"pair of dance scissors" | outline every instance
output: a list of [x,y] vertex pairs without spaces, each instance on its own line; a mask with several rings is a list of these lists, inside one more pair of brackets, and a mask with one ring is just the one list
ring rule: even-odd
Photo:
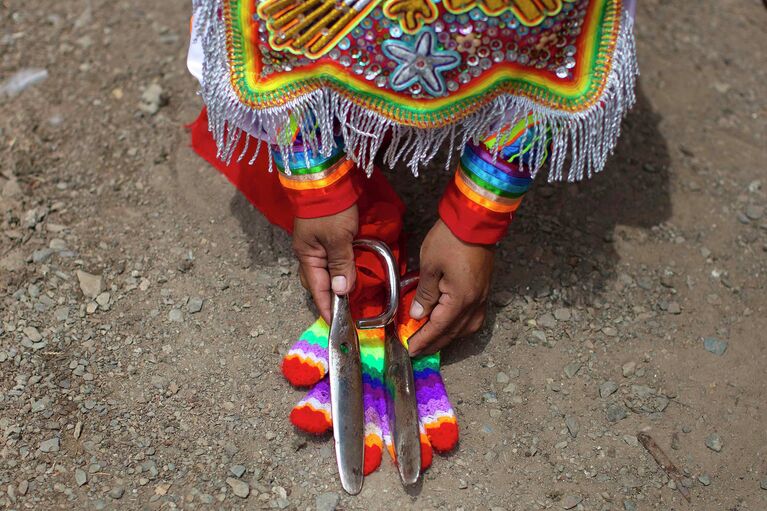
[[355,320],[352,316],[348,297],[334,295],[328,345],[329,357],[329,374],[335,451],[342,486],[351,496],[360,493],[363,484],[364,442],[364,417],[362,367],[359,342],[356,329],[372,329],[383,328],[385,332],[384,388],[387,399],[387,417],[395,452],[396,462],[402,483],[407,486],[415,484],[420,476],[421,464],[420,438],[413,369],[408,352],[398,335],[394,323],[401,291],[410,288],[417,280],[418,276],[406,276],[400,281],[396,260],[388,246],[381,241],[370,239],[359,239],[354,242],[354,247],[374,252],[384,263],[388,285],[388,302],[385,311],[379,316]]

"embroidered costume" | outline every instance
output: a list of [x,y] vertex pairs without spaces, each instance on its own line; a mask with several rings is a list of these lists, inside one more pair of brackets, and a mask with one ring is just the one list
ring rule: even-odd
[[279,171],[279,180],[298,217],[324,216],[343,210],[357,200],[362,188],[360,170],[372,175],[376,153],[389,165],[403,161],[416,173],[446,146],[450,166],[453,148],[464,148],[453,179],[440,204],[440,215],[457,236],[468,242],[491,243],[500,239],[537,171],[547,163],[550,180],[579,180],[601,170],[616,141],[622,116],[632,103],[636,69],[633,39],[633,2],[615,0],[194,0],[193,38],[188,66],[200,80],[210,133],[216,144],[216,157],[226,163],[243,160],[251,146],[266,143]]

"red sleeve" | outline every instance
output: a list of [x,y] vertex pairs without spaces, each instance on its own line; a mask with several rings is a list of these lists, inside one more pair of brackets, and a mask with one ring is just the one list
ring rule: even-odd
[[493,155],[483,147],[470,144],[464,149],[460,163],[439,204],[439,213],[441,218],[456,237],[468,243],[485,244],[494,244],[501,240],[505,234],[522,199],[532,182],[529,172],[521,170],[517,164],[508,162]]

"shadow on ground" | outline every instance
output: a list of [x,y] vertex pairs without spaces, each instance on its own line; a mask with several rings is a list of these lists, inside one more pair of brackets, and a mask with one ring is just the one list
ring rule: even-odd
[[[526,300],[548,299],[565,305],[589,304],[598,299],[606,283],[613,278],[619,258],[612,242],[616,225],[623,225],[648,229],[665,221],[671,214],[668,170],[670,162],[668,148],[658,128],[661,116],[653,111],[640,83],[637,89],[637,103],[624,121],[620,141],[604,172],[584,183],[546,183],[543,174],[527,196],[508,235],[499,248],[493,297],[496,305],[507,305],[513,297],[522,297]],[[405,228],[410,232],[409,249],[411,265],[417,265],[418,246],[437,216],[438,190],[443,190],[452,173],[442,171],[444,164],[437,163],[415,180],[404,168],[390,174],[394,186],[408,205]],[[229,207],[249,239],[249,250],[253,267],[272,265],[281,257],[291,257],[289,237],[281,231],[269,225],[241,194],[235,193]],[[480,334],[447,350],[445,362],[451,363],[480,352],[488,342],[496,319],[497,308],[491,305],[486,326]]]

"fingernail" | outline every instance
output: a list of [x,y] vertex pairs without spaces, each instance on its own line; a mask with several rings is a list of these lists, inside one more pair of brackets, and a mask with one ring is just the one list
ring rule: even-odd
[[421,319],[424,313],[424,309],[422,305],[415,299],[411,304],[410,315],[413,319]]
[[332,290],[337,294],[342,294],[346,292],[347,288],[347,280],[345,276],[335,276],[332,280]]

